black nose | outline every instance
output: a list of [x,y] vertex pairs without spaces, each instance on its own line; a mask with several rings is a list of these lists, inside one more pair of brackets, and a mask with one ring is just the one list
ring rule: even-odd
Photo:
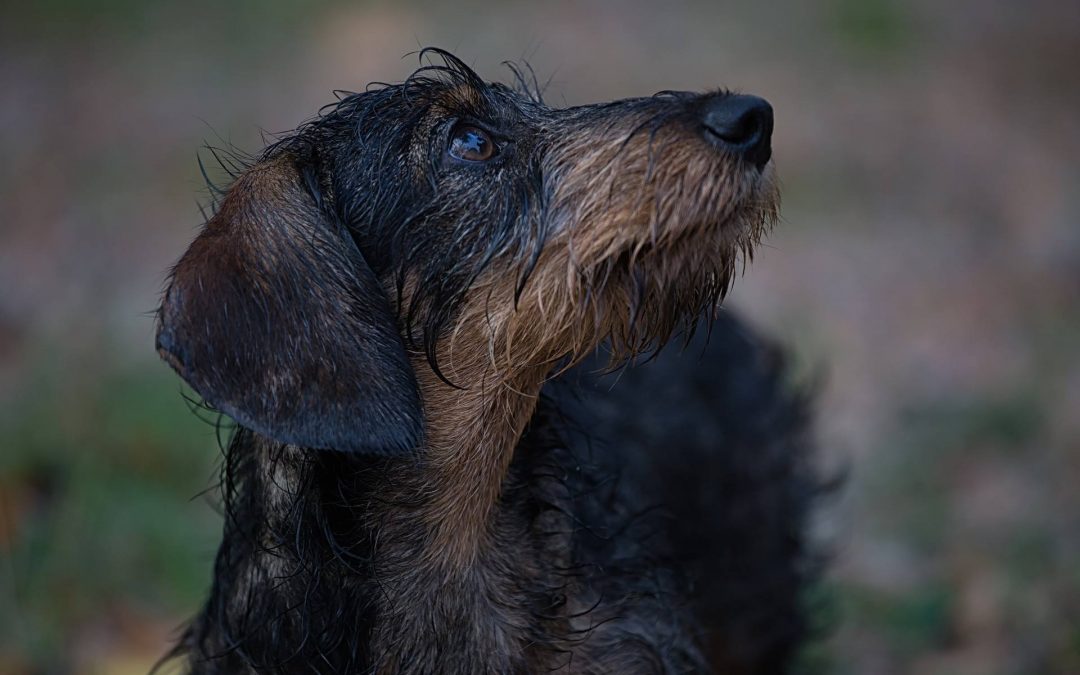
[[704,107],[702,117],[705,136],[715,145],[742,157],[751,162],[760,170],[771,158],[771,136],[773,129],[773,113],[771,105],[762,98],[746,95],[727,95],[716,97],[708,101]]

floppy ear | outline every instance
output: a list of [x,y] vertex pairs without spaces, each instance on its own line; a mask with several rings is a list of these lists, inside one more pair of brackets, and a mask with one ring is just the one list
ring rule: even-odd
[[406,452],[418,446],[422,432],[422,416],[416,381],[386,294],[350,236],[324,214],[292,158],[280,156],[249,169],[235,181],[213,217],[174,268],[158,317],[157,348],[162,357],[208,402],[243,425],[276,440],[305,447],[387,454]]

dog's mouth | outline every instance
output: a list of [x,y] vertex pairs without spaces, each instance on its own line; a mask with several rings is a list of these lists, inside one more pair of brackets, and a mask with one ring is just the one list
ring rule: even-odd
[[588,297],[595,299],[607,316],[607,338],[615,360],[628,358],[665,343],[675,334],[691,328],[700,318],[714,313],[727,294],[733,282],[751,260],[757,246],[778,219],[779,197],[771,162],[761,168],[703,152],[699,166],[691,163],[669,168],[670,174],[658,176],[651,193],[643,190],[641,200],[645,207],[618,220],[604,223],[613,245],[605,258],[579,260]]
[[[779,198],[768,139],[761,128],[739,129],[741,145],[712,141],[717,132],[682,122],[649,129],[641,123],[588,144],[579,140],[558,148],[552,166],[552,212],[557,220],[555,231],[567,237],[583,268],[629,253],[632,260],[649,251],[659,253],[686,239],[696,240],[702,245],[742,251],[752,249],[777,218]],[[766,129],[771,133],[771,115]]]
[[689,249],[698,251],[694,258],[708,258],[722,265],[741,255],[749,258],[757,245],[778,219],[779,195],[772,162],[760,168],[706,151],[693,159],[653,165],[636,185],[632,185],[633,170],[627,171],[603,186],[609,194],[620,193],[622,201],[592,208],[586,207],[573,212],[568,235],[572,256],[584,272],[609,265],[612,261],[631,267],[640,260],[663,265],[666,257],[682,258]]
[[728,218],[719,221],[715,226],[720,236],[719,245],[724,248],[751,257],[754,250],[779,219],[780,197],[773,164],[769,162],[760,169],[745,169],[745,183],[736,199],[731,202]]

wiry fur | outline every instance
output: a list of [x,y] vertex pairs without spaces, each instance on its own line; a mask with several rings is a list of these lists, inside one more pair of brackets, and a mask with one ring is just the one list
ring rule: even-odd
[[[727,95],[678,93],[561,110],[548,108],[520,70],[514,71],[524,91],[484,82],[455,57],[435,50],[443,64],[423,67],[404,83],[351,94],[266,150],[225,194],[206,229],[175,269],[160,314],[159,351],[200,393],[243,425],[228,448],[224,485],[226,521],[210,599],[177,648],[194,672],[489,673],[532,672],[701,672],[709,660],[739,672],[773,672],[787,664],[805,630],[798,593],[810,575],[801,531],[814,482],[806,465],[803,402],[786,394],[777,365],[745,360],[765,349],[729,322],[717,326],[741,348],[715,356],[705,368],[720,386],[743,381],[751,397],[701,390],[701,428],[718,432],[715,442],[679,442],[682,427],[662,431],[685,450],[669,473],[692,464],[703,485],[737,479],[745,502],[716,501],[739,518],[691,510],[663,485],[649,485],[660,449],[630,438],[600,410],[586,406],[571,424],[549,382],[604,344],[616,363],[660,346],[716,308],[736,271],[776,216],[777,197],[771,164],[759,169],[709,144],[698,130],[701,108]],[[457,163],[446,154],[447,135],[462,120],[486,129],[499,143],[498,157],[484,164]],[[749,546],[749,555],[728,551],[693,561],[686,577],[688,531],[715,547]],[[612,447],[594,462],[574,428],[605,430]],[[678,508],[674,531],[640,511],[663,500]],[[647,392],[621,404],[627,420],[652,408]],[[707,590],[694,613],[694,583]],[[747,523],[761,523],[758,535],[747,537]]]

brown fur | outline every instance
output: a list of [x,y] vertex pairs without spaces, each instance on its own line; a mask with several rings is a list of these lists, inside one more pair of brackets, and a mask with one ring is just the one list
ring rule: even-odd
[[[689,619],[670,601],[669,573],[634,570],[611,578],[570,572],[607,564],[579,542],[576,490],[593,489],[586,478],[557,479],[545,462],[571,461],[558,441],[545,437],[544,385],[605,344],[617,363],[651,350],[717,307],[736,271],[777,216],[778,196],[772,165],[757,166],[717,147],[700,129],[700,108],[728,96],[680,94],[555,112],[496,85],[490,89],[454,61],[451,84],[425,80],[396,92],[356,95],[360,112],[338,111],[271,149],[236,180],[206,228],[178,264],[162,307],[159,351],[194,387],[245,427],[230,450],[229,480],[241,486],[226,498],[248,510],[230,510],[214,595],[185,642],[205,671],[268,670],[333,667],[378,672],[652,672],[700,667]],[[431,153],[445,145],[448,119],[495,118],[500,104],[518,115],[515,139],[485,173]],[[432,306],[433,288],[476,265],[451,306]],[[484,255],[484,227],[502,222],[512,229],[494,255]],[[520,212],[508,206],[521,193],[516,170],[535,180]],[[449,269],[436,275],[412,259],[444,255]],[[446,310],[447,323],[415,324],[414,315]],[[413,202],[424,203],[423,217],[394,215]],[[378,201],[394,189],[408,196]],[[383,219],[393,220],[389,234],[378,229]]]
[[[631,132],[644,121],[631,118],[597,136],[567,134],[570,140],[553,150],[548,170],[558,178],[553,210],[565,225],[541,255],[532,285],[515,301],[515,276],[506,269],[493,269],[473,288],[453,332],[442,341],[438,358],[448,379],[462,389],[451,387],[422,363],[415,363],[428,416],[426,449],[431,472],[419,489],[431,495],[431,509],[425,516],[436,526],[432,549],[464,566],[473,561],[517,444],[543,384],[553,374],[573,365],[607,339],[613,347],[613,359],[626,359],[667,338],[683,314],[652,310],[646,317],[632,317],[629,309],[637,305],[658,306],[673,300],[672,309],[705,302],[730,283],[738,252],[747,256],[776,216],[778,198],[771,174],[753,179],[706,154],[678,132],[664,131],[654,137]],[[629,277],[636,273],[648,275],[650,297],[634,298]],[[655,157],[662,147],[669,154]]]

